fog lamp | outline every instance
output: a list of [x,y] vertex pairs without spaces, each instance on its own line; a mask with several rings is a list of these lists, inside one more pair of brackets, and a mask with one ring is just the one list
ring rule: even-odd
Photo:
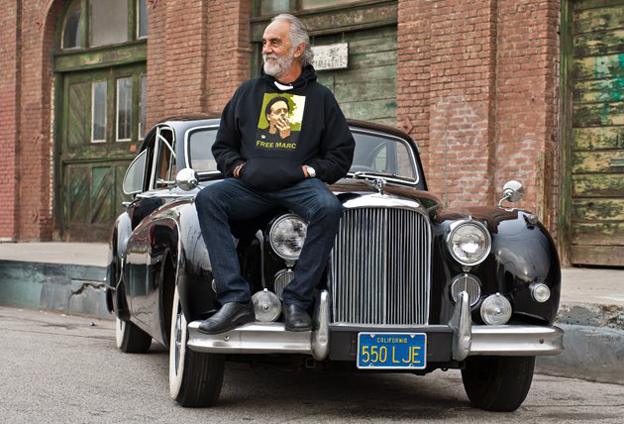
[[462,291],[466,291],[469,296],[469,302],[470,306],[474,306],[479,300],[481,293],[481,288],[480,283],[477,277],[467,273],[457,275],[452,281],[450,290],[452,299],[456,303],[458,302],[459,296]]
[[275,274],[274,281],[274,291],[277,296],[281,299],[283,299],[283,291],[286,286],[293,280],[294,276],[294,271],[290,269],[282,269]]
[[512,311],[511,305],[507,298],[498,293],[489,296],[484,300],[479,311],[484,322],[489,325],[502,325],[507,323],[511,317]]
[[531,292],[533,298],[536,302],[543,303],[549,300],[551,293],[549,288],[546,284],[542,283],[535,283],[530,286]]
[[276,321],[281,312],[281,303],[279,299],[276,295],[265,288],[264,290],[255,293],[252,297],[252,301],[254,308],[255,317],[257,321],[268,322]]

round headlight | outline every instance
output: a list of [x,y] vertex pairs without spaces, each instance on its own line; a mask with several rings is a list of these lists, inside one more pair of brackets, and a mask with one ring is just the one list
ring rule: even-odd
[[269,237],[270,245],[277,255],[286,260],[293,261],[298,259],[305,240],[307,229],[307,225],[305,221],[295,214],[288,214],[282,216],[275,220],[269,232]]
[[502,325],[507,323],[511,317],[512,311],[511,305],[508,299],[500,294],[498,292],[497,294],[491,295],[486,298],[481,305],[480,312],[482,318],[485,323],[489,325]]
[[491,248],[491,237],[484,225],[476,221],[464,221],[456,224],[452,229],[447,239],[447,246],[453,258],[463,265],[470,266],[476,265],[484,261],[489,253]]

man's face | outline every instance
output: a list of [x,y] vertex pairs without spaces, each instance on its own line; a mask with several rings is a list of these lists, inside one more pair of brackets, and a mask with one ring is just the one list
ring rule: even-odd
[[289,125],[288,116],[289,111],[286,102],[282,101],[278,101],[271,106],[267,119],[271,127],[276,127],[280,129]]
[[296,54],[299,50],[293,47],[288,36],[289,22],[276,21],[270,24],[265,30],[263,36],[263,44],[262,53],[264,64],[263,68],[265,73],[274,77],[278,77],[288,73],[293,67]]

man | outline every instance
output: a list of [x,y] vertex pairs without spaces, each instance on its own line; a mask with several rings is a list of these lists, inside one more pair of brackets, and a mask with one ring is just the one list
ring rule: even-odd
[[241,275],[239,262],[228,221],[252,218],[276,207],[283,207],[294,211],[309,223],[306,239],[294,271],[294,278],[283,291],[283,311],[286,329],[290,331],[306,331],[311,329],[311,319],[307,311],[313,300],[313,293],[329,257],[342,213],[342,205],[324,184],[334,182],[346,175],[353,159],[354,141],[343,115],[330,91],[316,82],[315,71],[311,65],[312,53],[308,35],[302,23],[292,15],[283,14],[274,18],[264,32],[262,53],[264,62],[262,76],[242,84],[223,110],[220,127],[212,150],[220,171],[228,178],[201,189],[195,201],[203,237],[208,250],[215,280],[218,300],[222,306],[218,312],[200,324],[199,331],[209,334],[220,333],[255,320],[249,284]]
[[290,121],[289,117],[290,109],[288,105],[288,99],[281,97],[274,97],[267,105],[265,109],[265,115],[268,126],[266,129],[259,132],[259,139],[266,141],[279,141],[287,139],[291,135]]

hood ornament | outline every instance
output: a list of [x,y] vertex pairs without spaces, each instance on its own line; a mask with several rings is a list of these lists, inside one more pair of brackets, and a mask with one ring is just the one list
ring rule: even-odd
[[386,182],[384,179],[380,178],[376,178],[373,182],[374,187],[378,190],[379,194],[384,194],[384,187],[386,186]]

